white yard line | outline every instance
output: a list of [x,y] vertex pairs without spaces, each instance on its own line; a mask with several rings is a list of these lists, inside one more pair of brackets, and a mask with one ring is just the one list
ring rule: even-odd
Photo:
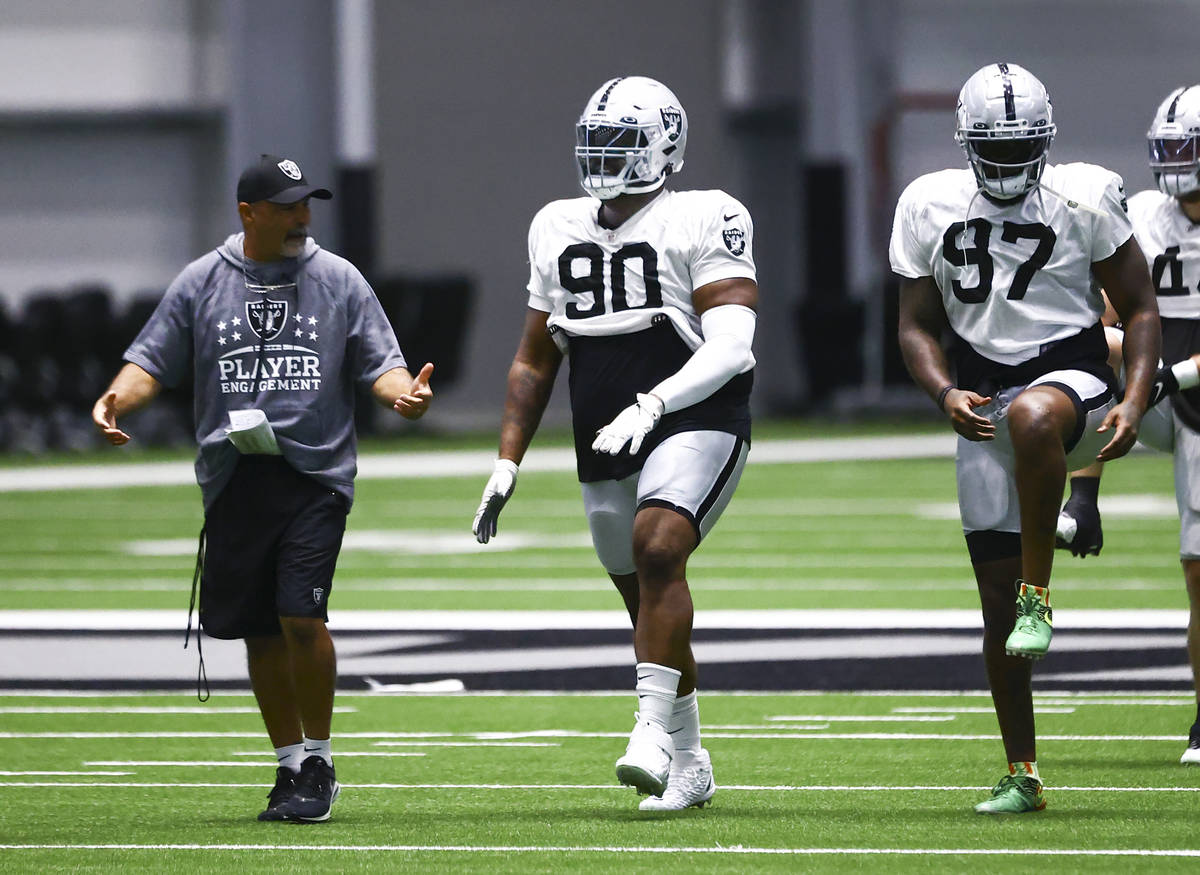
[[[203,705],[191,706],[115,706],[0,706],[0,714],[49,715],[78,714],[128,714],[151,715],[185,715],[208,714],[223,715],[246,714],[260,715],[259,708],[252,706],[219,706],[211,707]],[[337,706],[333,708],[334,713],[356,713],[358,709],[350,706]]]
[[[340,783],[344,789],[363,790],[485,790],[508,791],[611,791],[628,792],[629,788],[618,784],[556,784],[456,783],[390,783]],[[765,792],[793,793],[802,792],[925,792],[934,791],[983,793],[991,789],[991,785],[732,785],[720,784],[720,791],[760,793]],[[173,789],[202,788],[259,789],[262,783],[225,782],[70,781],[55,782],[0,782],[0,788],[64,787],[81,788],[160,788]],[[1048,785],[1047,792],[1112,793],[1200,793],[1200,787],[1192,786],[1141,787],[1109,786],[1064,786]]]
[[[957,440],[955,434],[945,431],[932,435],[853,437],[822,439],[754,441],[750,459],[751,465],[869,459],[942,458],[954,456]],[[141,462],[98,465],[63,465],[0,469],[0,492],[94,489],[117,487],[195,485],[195,475],[192,462]],[[460,476],[484,476],[491,470],[496,455],[491,449],[364,454],[358,458],[358,479],[403,479]],[[523,472],[575,472],[576,464],[573,448],[533,448],[522,462]]]
[[[1000,739],[999,734],[917,733],[834,733],[821,731],[807,732],[742,732],[716,731],[704,733],[706,738],[757,740],[766,739],[863,740],[934,740],[957,741],[995,741]],[[420,738],[437,737],[488,740],[540,738],[603,739],[627,739],[628,731],[594,732],[554,729],[506,732],[444,733],[350,732],[337,734],[338,739],[373,739],[388,740],[413,737]],[[62,740],[191,738],[196,739],[240,738],[261,738],[261,732],[96,732],[0,732],[0,739],[58,739]],[[1182,735],[1087,735],[1049,734],[1038,736],[1041,741],[1086,741],[1099,742],[1166,741],[1175,742],[1187,739]]]
[[742,856],[990,856],[1137,857],[1142,856],[1175,858],[1200,857],[1200,849],[1054,849],[1041,847],[966,848],[774,848],[734,846],[534,846],[500,845],[326,845],[264,844],[8,844],[0,845],[0,850],[132,850],[261,851],[308,852],[474,853],[648,854],[674,854],[685,853]]
[[[629,629],[628,613],[616,610],[562,610],[558,611],[450,610],[409,611],[331,610],[330,628],[335,631],[423,632],[453,630],[517,631],[566,629],[579,630]],[[932,628],[946,631],[982,629],[979,609],[883,609],[863,610],[841,609],[727,610],[696,612],[695,629],[808,629],[903,630]],[[52,630],[57,631],[179,631],[184,614],[182,610],[0,610],[0,631]],[[1056,631],[1076,629],[1185,629],[1189,619],[1187,609],[1108,610],[1084,609],[1061,612],[1055,619]]]

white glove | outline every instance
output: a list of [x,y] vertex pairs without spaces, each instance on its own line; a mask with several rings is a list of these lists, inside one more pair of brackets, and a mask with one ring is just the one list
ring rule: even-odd
[[479,543],[485,544],[496,534],[498,517],[505,504],[514,492],[518,471],[518,465],[510,460],[500,458],[496,460],[493,473],[489,479],[483,492],[482,499],[474,518],[472,530]]
[[636,394],[637,403],[622,410],[612,422],[600,429],[592,447],[595,452],[617,455],[628,442],[630,455],[637,454],[646,435],[656,427],[663,413],[664,404],[655,394]]

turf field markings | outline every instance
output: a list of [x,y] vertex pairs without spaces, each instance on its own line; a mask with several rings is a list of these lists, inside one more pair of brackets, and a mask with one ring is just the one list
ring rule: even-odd
[[[616,791],[627,793],[628,787],[615,783],[588,784],[424,783],[353,783],[339,782],[343,788],[358,790],[440,790],[553,791]],[[834,784],[812,785],[734,785],[720,784],[720,791],[761,793],[766,792],[793,793],[857,792],[868,793],[899,792],[987,792],[992,785],[850,785]],[[56,787],[87,788],[153,788],[174,789],[197,788],[261,788],[261,782],[191,782],[103,781],[19,782],[0,782],[0,788],[33,788]],[[1188,786],[1147,787],[1125,786],[1050,786],[1046,789],[1052,793],[1062,792],[1079,793],[1200,793],[1200,787]],[[254,764],[259,768],[266,768],[266,764]]]
[[[0,714],[51,715],[80,714],[162,715],[187,715],[206,714],[223,715],[246,714],[260,715],[260,710],[254,706],[220,706],[210,707],[205,705],[189,706],[134,706],[115,705],[107,706],[0,706]],[[358,709],[352,706],[334,706],[333,713],[357,713]]]
[[[891,711],[902,714],[918,714],[929,713],[954,715],[959,714],[980,714],[995,715],[995,710],[991,707],[981,706],[977,707],[960,706],[956,707],[894,707]],[[1075,712],[1075,707],[1038,707],[1035,704],[1034,713],[1047,714],[1070,714]]]
[[[999,734],[907,733],[752,732],[716,732],[705,732],[706,738],[739,739],[901,740],[995,741],[1000,739]],[[628,738],[628,731],[603,732],[554,729],[514,732],[434,733],[338,732],[339,739],[395,739],[409,737],[429,737],[480,739],[570,738],[574,739],[601,738]],[[238,738],[260,738],[261,732],[99,732],[0,732],[0,739],[45,739],[84,740],[108,738],[142,739],[186,738],[199,739]],[[1161,735],[1063,735],[1039,735],[1044,741],[1082,741],[1105,742],[1150,741],[1178,741],[1184,738],[1183,734]]]
[[132,775],[134,772],[122,771],[88,770],[84,771],[6,771],[0,771],[0,776],[9,777],[38,776],[45,777],[58,776],[67,777],[100,776],[114,777]]
[[[249,767],[261,768],[265,766],[277,766],[278,762],[273,757],[268,760],[257,761],[241,760],[219,761],[171,761],[151,760],[85,761],[83,765],[100,766],[155,767]],[[403,757],[426,757],[424,752],[394,752],[390,753],[374,752],[359,753],[338,751],[336,757],[380,756]]]
[[[775,716],[768,715],[764,719],[773,723],[814,722],[822,721],[829,722],[945,722],[955,720],[954,716],[916,716],[870,715],[809,715]],[[770,728],[765,726],[748,728]],[[995,713],[989,709],[988,713]]]
[[0,850],[132,850],[263,851],[306,852],[481,853],[642,854],[675,854],[684,853],[741,856],[1004,856],[1126,857],[1145,856],[1171,858],[1200,857],[1200,849],[1056,849],[1041,847],[965,848],[798,848],[728,846],[614,846],[392,845],[207,844],[2,844]]

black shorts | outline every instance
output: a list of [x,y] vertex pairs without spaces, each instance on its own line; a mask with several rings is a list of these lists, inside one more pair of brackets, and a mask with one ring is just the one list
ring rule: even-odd
[[295,470],[280,456],[242,455],[235,474],[205,514],[207,544],[200,595],[200,623],[205,632],[214,638],[229,639],[281,634],[279,616],[328,619],[327,604],[349,509],[344,497]]

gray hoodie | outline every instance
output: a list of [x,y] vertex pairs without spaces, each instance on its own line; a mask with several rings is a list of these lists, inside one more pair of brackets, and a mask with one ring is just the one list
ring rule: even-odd
[[230,236],[222,246],[188,265],[170,285],[158,307],[123,357],[167,386],[175,386],[194,368],[196,438],[199,446],[195,469],[207,509],[233,474],[239,453],[225,436],[229,410],[257,408],[265,412],[287,462],[352,501],[356,462],[356,438],[354,428],[355,383],[367,390],[383,372],[406,365],[394,333],[368,283],[349,261],[321,249],[310,237],[300,257],[265,263],[244,258],[241,233]]

